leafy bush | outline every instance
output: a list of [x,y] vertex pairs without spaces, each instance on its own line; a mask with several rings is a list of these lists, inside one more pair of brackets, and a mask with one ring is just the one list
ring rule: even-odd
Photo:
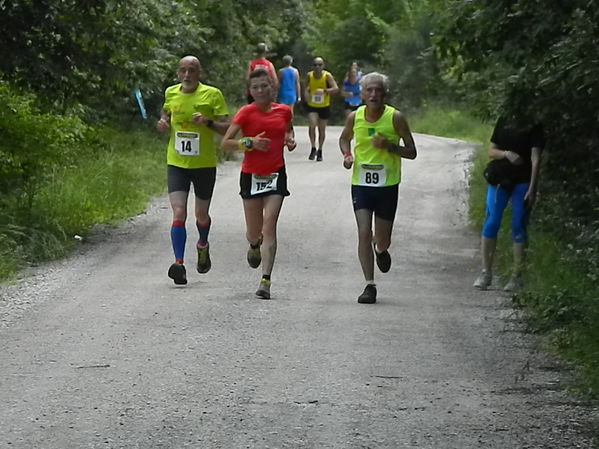
[[36,109],[34,95],[22,95],[4,81],[0,80],[0,101],[4,106],[0,111],[0,132],[3,137],[0,143],[0,191],[2,195],[2,202],[12,202],[30,208],[38,188],[54,169],[73,164],[78,156],[86,149],[80,145],[87,128],[78,118],[43,113]]

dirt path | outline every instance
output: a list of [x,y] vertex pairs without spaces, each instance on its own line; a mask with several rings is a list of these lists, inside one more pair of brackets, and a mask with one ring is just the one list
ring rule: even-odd
[[534,350],[534,340],[522,334],[506,298],[498,291],[478,292],[470,288],[477,266],[477,234],[465,227],[466,168],[471,149],[458,141],[416,135],[419,159],[404,162],[404,179],[392,246],[393,268],[384,277],[377,273],[379,300],[373,307],[355,302],[364,285],[356,255],[356,234],[349,193],[349,173],[342,169],[336,143],[340,128],[330,128],[324,163],[307,161],[306,128],[298,128],[300,148],[287,156],[291,195],[284,203],[279,230],[279,249],[273,277],[272,302],[253,298],[260,273],[247,267],[241,202],[238,196],[238,163],[228,162],[220,169],[212,211],[212,272],[201,276],[194,272],[193,241],[197,233],[191,228],[187,262],[190,284],[177,289],[165,275],[171,260],[168,232],[170,213],[164,196],[151,203],[148,212],[117,229],[97,235],[68,260],[39,268],[33,275],[0,291],[0,446],[14,448],[467,448],[592,448],[592,443],[584,431],[598,412],[575,403],[563,390],[564,372]]

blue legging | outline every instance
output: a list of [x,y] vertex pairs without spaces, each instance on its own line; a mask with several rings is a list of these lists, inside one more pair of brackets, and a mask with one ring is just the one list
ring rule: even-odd
[[510,198],[512,203],[512,238],[515,243],[525,243],[527,238],[526,229],[528,222],[528,211],[525,205],[524,197],[529,188],[529,184],[517,184],[511,192],[498,186],[488,186],[486,204],[486,213],[482,233],[483,237],[491,239],[495,239],[498,233],[504,211]]

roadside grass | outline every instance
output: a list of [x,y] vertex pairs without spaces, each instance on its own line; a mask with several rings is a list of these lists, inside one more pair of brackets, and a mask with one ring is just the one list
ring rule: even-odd
[[[531,216],[530,234],[523,291],[512,298],[513,305],[523,311],[524,321],[529,331],[543,336],[547,349],[566,361],[574,368],[576,374],[570,388],[584,398],[594,400],[599,399],[599,283],[596,275],[597,269],[589,266],[589,262],[597,257],[593,248],[577,249],[555,230],[556,223],[544,223],[538,207]],[[448,110],[443,107],[434,106],[418,112],[408,119],[414,132],[456,138],[481,144],[473,155],[469,181],[469,214],[472,227],[478,232],[481,228],[484,217],[486,185],[482,172],[488,160],[486,149],[492,132],[492,125],[484,123],[458,110]],[[504,278],[508,275],[512,264],[512,242],[510,233],[511,211],[509,206],[505,211],[498,239],[498,247],[494,271]]]
[[62,167],[54,171],[36,193],[31,208],[15,208],[2,211],[7,223],[0,231],[0,280],[9,280],[25,266],[62,257],[68,253],[76,241],[75,236],[86,236],[96,224],[116,225],[125,218],[141,213],[145,208],[149,198],[162,192],[165,185],[165,138],[139,125],[127,130],[119,130],[111,128],[100,129],[95,137],[79,155],[75,165]]

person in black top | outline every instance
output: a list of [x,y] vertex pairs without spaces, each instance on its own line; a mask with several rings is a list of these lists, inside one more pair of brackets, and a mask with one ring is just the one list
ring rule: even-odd
[[509,119],[501,117],[494,128],[488,152],[491,161],[487,169],[492,175],[486,176],[489,183],[486,200],[486,211],[481,240],[482,270],[474,284],[475,288],[485,290],[492,284],[492,273],[493,257],[496,249],[497,237],[504,209],[511,198],[512,206],[512,231],[514,264],[512,274],[504,289],[506,291],[515,291],[521,287],[521,276],[527,239],[526,228],[529,214],[536,200],[541,154],[545,144],[543,129],[540,124],[531,125],[523,124],[523,120]]

